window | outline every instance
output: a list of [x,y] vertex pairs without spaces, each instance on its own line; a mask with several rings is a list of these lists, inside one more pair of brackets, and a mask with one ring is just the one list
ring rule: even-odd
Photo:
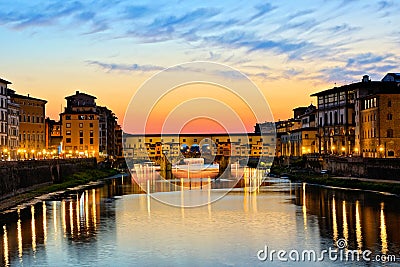
[[387,116],[387,120],[392,120],[392,114],[390,112]]
[[80,130],[79,132],[79,136],[82,137],[83,137],[83,130]]
[[194,139],[194,143],[197,143],[197,139]]
[[79,115],[78,118],[80,120],[85,120],[85,115]]
[[394,157],[394,151],[390,150],[392,151],[388,151],[388,156],[390,157]]
[[392,104],[391,100],[388,100],[388,107],[391,107],[392,105]]
[[80,138],[80,144],[83,144],[84,141],[83,138]]
[[94,142],[93,138],[90,138],[90,143],[91,145],[95,143]]
[[93,137],[93,133],[94,134],[92,129],[91,131],[90,129],[90,137]]
[[307,139],[309,138],[309,135],[307,134],[306,133],[304,138]]
[[186,142],[186,139],[183,139],[183,142]]
[[66,133],[66,135],[71,135],[71,130],[67,130]]
[[152,141],[152,139],[149,139],[150,144]]
[[71,115],[66,115],[66,120],[71,120]]
[[83,123],[79,123],[79,128],[83,128]]
[[27,118],[27,122],[30,122],[30,115],[28,115]]
[[392,129],[388,129],[387,132],[387,137],[389,138],[393,138],[393,130]]
[[66,123],[66,128],[71,128],[71,123]]
[[89,123],[89,127],[92,128],[93,128],[93,123]]
[[66,138],[66,143],[71,143],[71,138]]
[[219,141],[219,139],[216,139],[217,144]]

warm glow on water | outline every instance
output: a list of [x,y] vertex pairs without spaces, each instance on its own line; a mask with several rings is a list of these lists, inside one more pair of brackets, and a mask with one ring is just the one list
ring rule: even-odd
[[[145,194],[139,194],[140,190],[137,185],[132,185],[130,179],[111,180],[104,187],[88,190],[66,197],[62,200],[41,202],[37,205],[22,209],[2,225],[0,248],[0,265],[21,266],[144,266],[242,266],[283,265],[277,261],[271,262],[259,262],[256,253],[266,245],[271,250],[313,249],[319,251],[333,247],[336,239],[347,238],[349,249],[369,249],[376,253],[397,253],[399,249],[398,227],[400,223],[400,213],[397,208],[400,201],[396,198],[366,193],[324,189],[308,185],[291,184],[283,180],[271,180],[259,190],[236,189],[215,203],[195,208],[174,207],[160,202]],[[213,190],[205,188],[194,190],[183,190],[172,192],[156,193],[166,195],[177,202],[185,203],[198,196],[212,198],[214,194],[220,194],[221,189]],[[332,262],[327,259],[323,265],[342,266],[341,262]],[[309,262],[298,264],[309,267]],[[316,261],[315,266],[322,265]]]

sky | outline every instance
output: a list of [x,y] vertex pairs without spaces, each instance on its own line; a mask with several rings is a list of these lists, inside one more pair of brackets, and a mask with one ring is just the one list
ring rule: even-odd
[[56,120],[66,102],[64,98],[77,90],[96,96],[98,104],[105,105],[115,112],[121,125],[130,100],[143,82],[164,69],[181,63],[197,61],[211,61],[227,65],[243,73],[260,88],[269,104],[275,120],[282,120],[291,117],[293,108],[317,102],[309,94],[336,86],[358,81],[367,73],[374,80],[379,80],[388,72],[399,72],[400,38],[400,3],[393,1],[320,0],[300,1],[215,1],[133,1],[109,0],[67,1],[63,0],[45,1],[8,1],[0,0],[0,28],[1,40],[0,77],[12,82],[11,87],[19,93],[48,100],[46,114]]

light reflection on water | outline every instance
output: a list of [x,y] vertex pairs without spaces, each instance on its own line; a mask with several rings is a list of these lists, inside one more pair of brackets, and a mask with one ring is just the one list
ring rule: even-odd
[[[217,266],[236,265],[241,266],[270,265],[272,262],[259,262],[255,254],[266,245],[271,249],[299,250],[312,249],[319,251],[333,247],[338,238],[347,238],[350,249],[369,249],[377,253],[398,253],[400,241],[400,212],[397,208],[400,203],[398,198],[357,191],[347,191],[327,189],[304,184],[300,185],[278,180],[272,181],[259,190],[236,189],[215,203],[195,208],[173,207],[162,203],[143,193],[137,185],[131,183],[130,179],[113,179],[101,188],[85,190],[56,201],[48,201],[17,211],[15,216],[2,223],[0,248],[1,265],[22,266],[79,266],[84,265],[109,266],[156,265],[179,266],[196,265]],[[198,197],[212,199],[214,194],[221,194],[221,189],[213,190],[205,188],[194,190],[184,190],[163,193],[165,198],[177,199],[182,204]],[[342,265],[343,263],[325,260],[324,265]],[[274,260],[273,264],[284,265]],[[301,263],[307,267],[311,263]]]

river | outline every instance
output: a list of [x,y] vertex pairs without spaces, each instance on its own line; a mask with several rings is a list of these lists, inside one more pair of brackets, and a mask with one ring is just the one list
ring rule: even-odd
[[[283,266],[291,265],[306,266],[341,266],[345,265],[368,266],[393,266],[397,263],[379,263],[375,257],[382,255],[396,255],[398,265],[400,246],[400,201],[398,197],[371,192],[325,188],[306,184],[296,184],[282,179],[272,178],[258,190],[252,192],[242,189],[235,189],[213,203],[193,208],[177,207],[165,204],[143,193],[137,185],[127,178],[108,179],[102,186],[68,194],[59,199],[46,200],[35,205],[21,207],[13,214],[1,217],[0,242],[0,265],[5,266]],[[198,193],[211,195],[220,194],[224,189],[203,188],[186,191],[184,196],[180,191],[156,193],[166,194],[172,199],[196,197]],[[350,250],[359,252],[372,251],[368,257],[359,261],[341,259],[339,254]],[[318,259],[302,260],[302,253],[306,250],[313,250],[319,258],[323,250],[331,249],[337,256],[325,254],[322,262]],[[277,253],[270,255],[271,250],[286,251],[279,260]],[[348,243],[344,249],[343,242]]]

